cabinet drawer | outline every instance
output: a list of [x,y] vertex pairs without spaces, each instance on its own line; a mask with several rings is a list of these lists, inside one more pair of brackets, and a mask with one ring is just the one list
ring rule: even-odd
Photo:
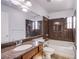
[[24,54],[22,59],[31,59],[37,52],[38,54],[38,48],[34,48],[34,49],[25,54]]

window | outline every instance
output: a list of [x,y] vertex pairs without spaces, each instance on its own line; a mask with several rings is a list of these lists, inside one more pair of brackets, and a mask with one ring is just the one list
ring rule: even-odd
[[39,22],[35,21],[35,29],[38,29],[38,23]]
[[72,17],[68,17],[67,20],[67,28],[70,29],[72,28]]
[[73,20],[73,28],[75,28],[76,21],[76,17],[74,15]]
[[39,26],[38,21],[33,21],[32,26],[33,31],[35,29],[39,29],[39,28],[38,24]]
[[[70,29],[75,28],[75,19],[76,21],[75,17],[76,16],[72,17],[68,17],[67,20],[67,28]],[[73,25],[73,26],[72,27],[72,25]]]
[[34,31],[35,27],[34,25],[35,25],[33,20],[32,24],[32,28]]

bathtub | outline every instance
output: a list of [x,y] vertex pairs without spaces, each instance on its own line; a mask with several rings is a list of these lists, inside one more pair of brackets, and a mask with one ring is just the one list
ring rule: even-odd
[[53,40],[49,40],[45,42],[44,45],[45,47],[45,45],[54,49],[55,49],[55,54],[58,54],[69,58],[70,59],[75,59],[75,54],[74,43],[72,42],[63,41]]

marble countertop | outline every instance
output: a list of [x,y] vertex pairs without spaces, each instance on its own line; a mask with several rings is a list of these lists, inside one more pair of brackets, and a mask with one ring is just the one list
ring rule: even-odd
[[[36,47],[32,47],[28,49],[21,51],[15,51],[12,49],[17,47],[16,46],[12,46],[10,47],[9,47],[5,49],[2,50],[7,50],[7,51],[6,52],[2,52],[1,55],[1,59],[14,59],[24,54],[25,53],[26,53],[32,49]],[[23,45],[28,44],[32,44],[32,42],[31,41],[23,43]],[[10,49],[8,50],[6,49]]]
[[[12,49],[16,48],[16,45],[8,47],[7,48],[1,49],[1,59],[15,59],[22,56],[24,54],[28,52],[34,48],[38,47],[37,46],[29,48],[25,50],[21,51],[15,51]],[[22,45],[31,44],[33,43],[32,40],[31,41],[27,41],[22,44]],[[40,42],[39,45],[41,44]]]

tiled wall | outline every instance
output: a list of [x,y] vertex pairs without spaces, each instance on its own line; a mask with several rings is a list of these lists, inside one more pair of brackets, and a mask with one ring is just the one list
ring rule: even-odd
[[[35,20],[34,17],[34,16],[38,16],[37,15],[31,12],[27,12],[27,13],[20,11],[22,10],[16,9],[15,8],[2,4],[1,5],[1,18],[2,16],[1,21],[1,25],[2,23],[1,28],[2,32],[1,30],[2,37],[1,35],[2,39],[1,37],[1,43],[5,43],[14,41],[19,40],[25,38],[25,32],[26,34],[25,29],[25,20],[28,19]],[[40,19],[36,18],[37,19],[39,20],[43,18],[41,17],[38,18]]]
[[19,11],[8,6],[3,5],[1,7],[3,8],[1,9],[2,15],[1,13],[2,20],[1,18],[2,22],[1,21],[2,25],[2,32],[1,35],[2,33],[1,43],[5,43],[17,40],[19,40],[25,37],[25,23],[26,15],[20,11]]

